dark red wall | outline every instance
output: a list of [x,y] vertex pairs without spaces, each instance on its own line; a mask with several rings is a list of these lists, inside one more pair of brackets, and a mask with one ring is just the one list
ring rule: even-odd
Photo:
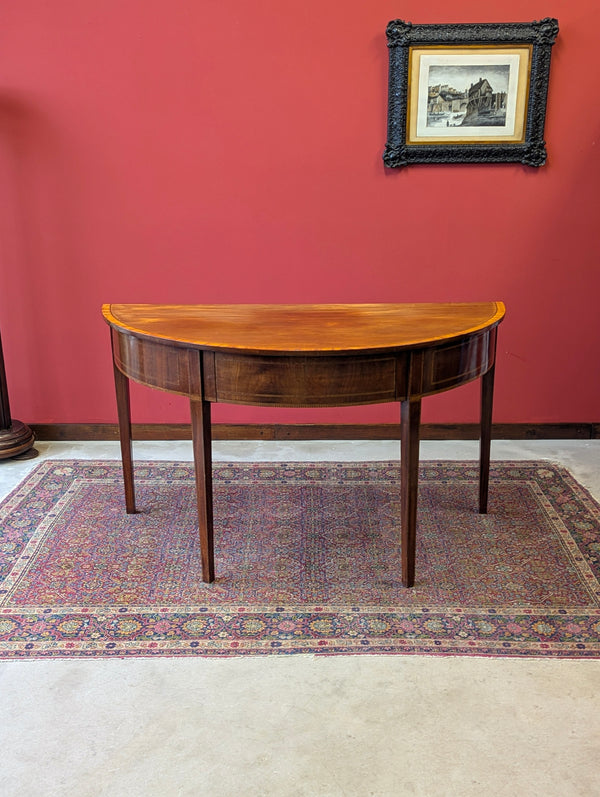
[[[108,333],[99,313],[102,302],[336,302],[505,300],[508,315],[500,331],[495,420],[502,422],[598,421],[600,417],[600,322],[598,317],[600,220],[598,212],[600,104],[597,97],[599,5],[595,0],[574,0],[479,2],[360,0],[283,3],[279,0],[101,0],[21,0],[1,6],[0,26],[0,316],[13,415],[29,423],[115,421]],[[380,160],[386,136],[387,70],[386,23],[397,16],[416,22],[525,21],[556,15],[562,28],[553,52],[546,130],[549,158],[546,167],[441,165],[387,171]],[[385,406],[339,410],[305,411],[218,407],[216,421],[392,421],[398,409]],[[476,391],[472,386],[426,401],[423,415],[428,422],[467,422],[476,419]],[[185,421],[188,409],[181,399],[136,388],[136,421]]]

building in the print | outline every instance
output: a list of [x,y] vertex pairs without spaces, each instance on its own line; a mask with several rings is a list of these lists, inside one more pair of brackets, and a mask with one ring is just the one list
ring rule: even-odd
[[456,113],[465,113],[467,106],[467,97],[465,92],[461,92],[446,84],[440,84],[429,87],[428,98],[428,114],[435,116]]
[[467,97],[466,114],[461,125],[501,125],[505,124],[507,92],[494,92],[487,78],[480,78],[476,83],[472,84],[466,93]]

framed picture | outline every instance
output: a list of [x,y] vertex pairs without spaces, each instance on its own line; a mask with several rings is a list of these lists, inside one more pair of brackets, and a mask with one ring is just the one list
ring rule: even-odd
[[390,57],[388,117],[388,138],[383,158],[386,166],[399,167],[414,163],[450,163],[519,162],[531,166],[542,166],[546,160],[544,130],[551,51],[558,32],[557,19],[547,18],[538,22],[495,24],[438,24],[416,25],[400,20],[390,21],[386,30]]

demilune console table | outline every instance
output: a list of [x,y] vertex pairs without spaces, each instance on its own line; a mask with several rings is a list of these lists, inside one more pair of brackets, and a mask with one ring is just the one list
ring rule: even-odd
[[202,572],[204,582],[214,581],[211,439],[211,403],[218,402],[248,405],[294,407],[319,407],[401,402],[401,553],[402,583],[406,588],[414,585],[421,398],[447,390],[481,377],[481,413],[479,513],[487,512],[492,409],[497,327],[506,313],[502,302],[410,304],[250,305],[171,305],[115,304],[103,306],[103,314],[111,330],[126,505],[127,513],[136,513],[132,458],[129,380],[190,398]]

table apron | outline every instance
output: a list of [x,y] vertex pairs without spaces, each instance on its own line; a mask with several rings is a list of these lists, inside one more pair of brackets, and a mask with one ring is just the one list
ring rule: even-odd
[[308,355],[292,353],[277,355],[214,351],[161,340],[138,337],[112,327],[114,364],[124,375],[144,385],[206,401],[248,405],[300,407],[341,406],[391,402],[438,393],[471,381],[486,373],[495,363],[496,327],[427,347],[379,353],[351,353]]
[[481,376],[491,369],[495,362],[497,327],[493,327],[452,342],[425,349],[423,356],[423,367],[420,386],[415,363],[412,368],[410,390],[411,394],[429,395],[447,390],[472,381]]

